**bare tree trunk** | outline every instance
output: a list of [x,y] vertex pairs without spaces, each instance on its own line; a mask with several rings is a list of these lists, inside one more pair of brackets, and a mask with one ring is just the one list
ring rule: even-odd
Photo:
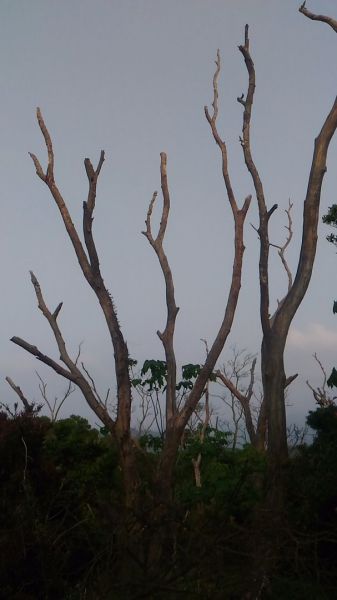
[[[326,162],[329,145],[337,127],[337,97],[315,142],[312,162],[303,210],[303,227],[301,248],[296,275],[293,282],[288,272],[288,291],[271,318],[270,313],[269,272],[269,252],[271,244],[269,240],[269,220],[277,208],[277,204],[267,209],[263,185],[251,153],[250,134],[250,127],[255,88],[255,67],[250,54],[248,32],[246,25],[244,45],[238,47],[244,58],[249,78],[247,96],[242,95],[238,100],[244,106],[244,122],[241,141],[245,162],[253,182],[257,199],[259,215],[259,227],[257,231],[260,241],[259,277],[260,287],[260,314],[263,336],[261,352],[261,364],[264,400],[268,429],[269,487],[266,503],[262,510],[263,529],[259,531],[261,524],[261,515],[256,518],[256,534],[260,536],[260,548],[253,548],[252,594],[246,597],[253,598],[259,597],[264,579],[268,578],[278,557],[281,543],[278,537],[282,535],[282,528],[284,489],[284,466],[288,457],[285,406],[285,389],[296,375],[286,378],[284,367],[284,350],[290,325],[305,295],[311,278],[316,251],[319,210],[323,178],[326,171]],[[336,21],[328,17],[313,14],[306,9],[304,1],[299,10],[307,17],[327,23],[336,31]],[[284,266],[284,257],[282,251],[280,256]]]
[[286,431],[286,418],[284,397],[284,393],[286,378],[284,370],[282,340],[279,339],[277,335],[271,333],[269,336],[264,336],[261,351],[261,365],[264,400],[267,410],[268,434],[268,451],[271,457],[276,457],[280,464],[287,460],[288,455]]
[[[303,213],[303,222],[302,243],[296,276],[293,283],[290,277],[287,295],[279,304],[274,316],[270,317],[269,280],[269,252],[270,246],[268,228],[270,218],[277,208],[277,204],[267,209],[263,186],[251,153],[250,134],[250,127],[255,88],[255,67],[250,54],[248,32],[248,26],[245,28],[245,42],[239,49],[244,58],[249,78],[247,97],[242,96],[237,100],[244,106],[244,122],[241,142],[246,165],[252,178],[258,202],[259,218],[260,257],[259,266],[260,294],[260,312],[263,335],[261,368],[268,427],[268,452],[271,463],[282,465],[287,458],[286,427],[284,400],[284,389],[295,376],[285,377],[283,358],[285,345],[290,325],[298,308],[302,301],[309,285],[315,257],[317,241],[317,229],[322,182],[325,173],[328,148],[337,126],[337,97],[316,140]],[[305,14],[304,3],[299,10]]]

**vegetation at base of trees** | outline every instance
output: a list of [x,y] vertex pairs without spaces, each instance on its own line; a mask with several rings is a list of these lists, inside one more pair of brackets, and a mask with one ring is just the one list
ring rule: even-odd
[[[255,512],[263,503],[268,490],[267,464],[264,456],[249,445],[235,450],[229,447],[228,433],[208,427],[202,445],[197,431],[188,435],[179,451],[175,475],[175,500],[167,517],[174,532],[174,550],[163,558],[156,573],[151,574],[149,565],[140,561],[138,551],[125,553],[120,517],[124,500],[117,449],[111,437],[91,427],[85,419],[75,416],[55,422],[36,414],[0,412],[0,504],[1,508],[0,575],[2,597],[20,600],[67,599],[199,598],[240,599],[247,588],[247,563],[253,550],[252,540],[257,539]],[[286,475],[286,516],[283,523],[285,534],[277,568],[261,592],[261,598],[333,598],[337,583],[337,487],[337,407],[332,405],[309,413],[307,422],[315,432],[314,444],[300,447],[288,463]],[[138,441],[142,450],[139,467],[142,477],[142,504],[137,519],[145,531],[153,526],[147,498],[152,481],[151,474],[162,450],[162,439],[146,434]],[[197,487],[193,478],[192,459],[202,451],[202,487]]]

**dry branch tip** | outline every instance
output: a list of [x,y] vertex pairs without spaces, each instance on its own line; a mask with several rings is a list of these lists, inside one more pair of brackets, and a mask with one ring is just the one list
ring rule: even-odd
[[[244,93],[242,93],[241,96],[237,97],[237,101],[245,107],[246,106],[246,102],[244,98]],[[240,138],[240,142],[242,143],[242,138]]]
[[28,152],[29,155],[33,161],[36,170],[36,174],[45,182],[46,181],[46,177],[44,173],[41,165],[38,159],[34,153]]
[[61,309],[63,305],[63,302],[60,302],[56,308],[52,315],[52,317],[56,320]]
[[274,204],[271,208],[267,213],[267,216],[268,220],[269,220],[273,213],[277,210],[278,206],[278,204]]
[[249,26],[247,23],[245,26],[245,47],[248,51],[249,47],[249,36],[248,38],[249,32]]

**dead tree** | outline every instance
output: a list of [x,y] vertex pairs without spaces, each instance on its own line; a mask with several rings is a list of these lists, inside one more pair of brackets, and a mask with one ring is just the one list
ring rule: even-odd
[[[260,292],[260,315],[263,337],[261,351],[261,369],[264,398],[268,428],[268,451],[271,462],[281,465],[288,457],[285,405],[285,389],[296,375],[286,377],[284,366],[284,351],[290,324],[307,291],[311,276],[315,257],[317,241],[317,229],[322,183],[325,172],[328,148],[337,126],[337,97],[315,141],[313,156],[303,211],[303,220],[302,241],[297,270],[294,281],[290,281],[286,295],[279,303],[272,317],[270,311],[269,270],[269,253],[271,244],[269,240],[269,222],[278,205],[268,208],[263,186],[260,176],[252,155],[250,136],[251,119],[255,88],[255,67],[250,53],[248,31],[248,26],[246,26],[244,43],[239,49],[244,59],[248,74],[248,91],[237,99],[243,107],[243,125],[241,142],[245,163],[252,179],[258,204],[259,220],[258,232],[260,243],[259,272]],[[327,17],[315,16],[306,9],[304,2],[299,10],[305,15],[328,23],[335,29],[335,21]]]
[[217,128],[218,104],[218,78],[220,70],[220,56],[218,51],[216,63],[216,69],[213,81],[213,90],[212,115],[205,106],[205,113],[215,140],[221,152],[222,166],[222,172],[228,199],[234,221],[234,254],[232,274],[232,278],[223,319],[216,337],[207,355],[206,361],[201,370],[187,399],[181,407],[176,406],[176,361],[174,347],[174,337],[175,325],[178,309],[175,299],[175,293],[172,272],[163,245],[170,209],[170,198],[167,179],[167,154],[161,153],[161,184],[163,199],[163,205],[159,230],[155,238],[152,229],[151,218],[157,195],[155,191],[151,200],[147,214],[145,235],[157,255],[165,282],[166,292],[167,318],[164,332],[157,332],[164,348],[167,367],[166,409],[166,427],[164,445],[159,461],[156,482],[159,503],[166,503],[171,496],[173,487],[173,472],[180,443],[187,424],[198,404],[230,332],[233,322],[241,286],[242,267],[244,250],[243,235],[244,223],[251,200],[251,196],[246,197],[241,210],[237,203],[231,183],[228,168],[226,144],[219,134]]
[[[60,354],[60,359],[64,366],[39,350],[36,346],[16,336],[12,340],[62,376],[79,387],[87,403],[112,434],[119,448],[124,480],[127,506],[133,507],[140,482],[137,470],[137,447],[130,434],[131,407],[132,400],[129,368],[130,364],[128,349],[118,321],[116,309],[102,276],[92,228],[98,178],[104,161],[104,154],[102,150],[96,170],[88,158],[84,161],[89,187],[87,200],[83,204],[83,224],[84,246],[71,218],[65,201],[55,181],[54,174],[54,151],[51,137],[43,119],[40,109],[37,109],[37,120],[44,139],[48,157],[47,168],[45,172],[35,154],[30,154],[39,177],[47,186],[58,208],[84,277],[94,292],[103,311],[113,346],[117,388],[117,416],[113,419],[107,409],[94,392],[90,378],[86,377],[69,355],[64,338],[57,321],[62,305],[61,301],[53,312],[47,306],[38,280],[31,271],[31,277],[39,307],[52,329]],[[161,221],[157,235],[153,235],[151,223],[152,213],[157,196],[157,191],[153,195],[147,214],[145,235],[157,255],[164,277],[166,288],[167,322],[164,331],[157,333],[164,346],[167,367],[166,408],[166,426],[164,447],[158,468],[156,489],[160,498],[166,501],[172,496],[173,472],[180,441],[186,426],[200,399],[230,331],[233,321],[241,285],[241,277],[244,248],[243,239],[243,228],[251,197],[246,198],[241,209],[237,205],[228,174],[226,145],[217,132],[216,122],[218,111],[217,79],[220,67],[220,59],[218,55],[216,74],[214,78],[213,115],[206,114],[215,139],[221,151],[223,175],[235,226],[233,273],[225,313],[217,335],[204,364],[186,401],[182,407],[178,407],[176,401],[176,361],[173,343],[175,324],[178,311],[175,300],[173,277],[163,246],[170,208],[170,200],[167,176],[167,158],[165,153],[161,153],[160,173],[163,202]]]
[[[140,483],[137,468],[137,448],[130,434],[131,407],[132,401],[128,348],[120,327],[115,306],[102,276],[92,229],[98,179],[105,158],[102,150],[96,169],[87,157],[84,162],[89,187],[87,200],[83,202],[83,244],[71,218],[65,201],[54,179],[54,152],[51,137],[38,108],[37,117],[49,158],[45,172],[37,157],[31,154],[38,176],[47,186],[58,208],[84,277],[95,294],[103,312],[112,342],[117,386],[117,415],[112,418],[103,402],[98,399],[92,388],[90,378],[86,377],[69,355],[57,319],[62,303],[51,313],[45,302],[40,285],[32,272],[31,277],[39,307],[53,331],[63,365],[44,354],[35,346],[16,336],[13,341],[80,388],[88,404],[113,435],[119,449],[126,494],[126,505],[134,505]],[[325,171],[328,147],[337,125],[337,99],[334,104],[316,140],[304,211],[302,245],[296,277],[271,319],[269,312],[268,264],[270,244],[268,233],[268,223],[277,206],[267,208],[263,187],[250,149],[250,125],[255,86],[255,69],[250,53],[247,25],[244,45],[239,47],[245,61],[249,78],[248,93],[237,100],[244,106],[242,144],[246,165],[252,177],[259,207],[260,264],[261,320],[263,333],[262,354],[262,376],[268,425],[269,455],[282,461],[287,455],[284,397],[284,389],[294,376],[287,379],[284,372],[283,353],[290,323],[306,292],[310,279],[316,250],[318,213],[322,182]],[[153,195],[147,214],[144,234],[157,255],[166,285],[167,320],[164,332],[157,332],[164,349],[167,367],[166,410],[166,427],[164,445],[159,461],[155,487],[159,502],[168,500],[172,495],[173,473],[179,445],[186,426],[202,395],[231,329],[240,291],[244,249],[243,236],[244,223],[251,200],[249,195],[239,209],[228,171],[226,144],[217,130],[218,102],[218,80],[220,69],[220,56],[218,51],[214,76],[212,112],[205,108],[205,114],[221,156],[223,178],[234,223],[234,254],[231,283],[223,318],[206,360],[184,404],[178,407],[176,400],[176,360],[174,348],[174,334],[178,308],[176,304],[172,272],[163,245],[170,209],[166,153],[161,153],[160,169],[163,205],[158,234],[153,233],[151,220],[157,194]],[[334,28],[334,21],[317,16],[316,19],[326,21]],[[303,4],[300,9],[302,13],[313,19]]]
[[[266,413],[269,467],[268,490],[263,511],[257,511],[254,527],[258,535],[253,536],[254,544],[251,551],[253,556],[250,589],[245,598],[260,598],[278,560],[283,541],[284,511],[284,465],[287,461],[288,456],[285,399],[285,389],[296,375],[286,376],[284,364],[284,352],[290,325],[307,291],[311,277],[315,258],[317,242],[317,231],[322,185],[325,173],[328,148],[337,126],[337,96],[314,143],[314,148],[303,211],[302,239],[296,274],[293,281],[288,281],[288,290],[272,316],[270,308],[269,265],[270,242],[269,237],[269,222],[278,205],[268,207],[261,179],[252,155],[250,136],[251,119],[255,88],[255,67],[250,53],[248,31],[246,26],[244,43],[239,49],[244,59],[248,75],[248,91],[237,99],[243,107],[243,125],[241,142],[245,163],[253,182],[258,205],[259,221],[258,232],[260,243],[259,268],[260,300],[260,317],[262,329],[261,362],[261,370],[263,390],[263,402]],[[336,20],[309,13],[303,2],[299,10],[307,17],[328,23],[335,31]]]
[[132,399],[129,372],[129,353],[117,317],[115,306],[101,274],[99,260],[92,231],[93,215],[95,207],[97,182],[104,160],[104,151],[101,152],[99,161],[95,170],[89,158],[83,160],[88,180],[88,193],[87,200],[83,202],[83,232],[85,249],[72,220],[65,201],[55,181],[54,174],[54,152],[51,137],[43,119],[40,109],[37,108],[37,119],[47,148],[48,164],[45,172],[37,157],[30,153],[39,177],[47,186],[59,210],[66,230],[85,278],[95,294],[102,309],[110,335],[114,352],[114,358],[117,388],[117,417],[112,419],[103,403],[98,400],[92,388],[91,381],[85,377],[74,360],[69,356],[62,333],[57,322],[57,318],[62,307],[62,301],[52,313],[45,302],[40,285],[35,275],[31,272],[31,279],[40,309],[52,329],[60,354],[60,359],[65,367],[44,354],[35,346],[16,336],[12,338],[13,342],[20,346],[61,375],[78,386],[89,406],[112,434],[119,448],[125,484],[126,504],[131,506],[137,493],[139,482],[135,461],[135,448],[130,432],[131,403]]

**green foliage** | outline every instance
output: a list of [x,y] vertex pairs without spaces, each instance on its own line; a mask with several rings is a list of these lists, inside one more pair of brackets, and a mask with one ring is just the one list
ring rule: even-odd
[[[258,474],[263,474],[266,466],[265,457],[249,446],[237,451],[233,451],[229,447],[230,433],[221,431],[213,428],[208,428],[203,443],[197,432],[188,436],[179,456],[177,471],[177,494],[181,502],[190,508],[196,503],[211,504],[219,510],[227,512],[228,516],[241,518],[243,513],[251,510],[256,503],[258,497],[256,488],[253,484],[254,477]],[[202,456],[201,470],[202,478],[202,487],[198,489],[195,485],[191,464],[200,452]]]
[[333,387],[337,387],[337,371],[334,367],[327,381],[327,385],[331,388]]
[[[333,227],[337,227],[337,205],[335,204],[328,208],[328,213],[322,217],[322,221],[326,224]],[[329,234],[326,239],[331,243],[332,243],[336,245],[337,243],[337,236],[334,234]]]
[[322,217],[322,221],[326,224],[335,227],[337,226],[337,204],[333,204],[332,206],[328,208],[328,213]]
[[146,433],[139,438],[140,447],[149,452],[154,452],[152,453],[158,454],[160,453],[163,447],[163,439],[161,436],[150,434],[152,433]]
[[141,375],[143,376],[147,375],[147,379],[142,380],[142,386],[148,386],[149,391],[152,391],[152,389],[158,390],[166,388],[167,376],[167,366],[165,361],[155,360],[146,360],[145,361],[141,370]]
[[[140,377],[131,378],[131,383],[133,387],[141,386],[150,392],[155,391],[165,391],[167,383],[167,366],[165,361],[149,359],[144,361],[143,367],[140,372]],[[202,368],[202,365],[190,363],[182,366],[182,378],[176,386],[176,391],[187,391],[192,389],[195,381]],[[130,367],[137,366],[137,361],[130,359],[129,361]],[[216,376],[212,373],[210,376],[210,381],[216,381]]]
[[86,577],[86,572],[95,559],[95,554],[105,548],[116,524],[121,493],[116,453],[110,441],[91,428],[85,419],[74,417],[53,424],[46,418],[22,416],[11,418],[0,412],[0,454],[7,459],[2,461],[0,472],[0,575],[3,597],[32,599],[41,598],[64,598],[75,583]]
[[[0,575],[2,597],[29,599],[131,599],[139,597],[167,600],[181,597],[194,599],[241,598],[245,592],[247,567],[252,557],[252,539],[258,540],[262,530],[254,528],[254,516],[266,495],[267,467],[265,456],[249,446],[233,451],[228,444],[229,433],[207,428],[202,444],[199,431],[186,435],[179,453],[175,476],[175,503],[165,517],[175,540],[174,552],[164,553],[157,574],[150,575],[143,555],[158,524],[153,524],[153,475],[162,449],[163,439],[149,434],[139,439],[139,471],[142,477],[140,506],[136,515],[125,512],[121,476],[116,449],[110,437],[91,427],[86,420],[76,416],[54,423],[37,416],[10,416],[0,412],[0,449],[2,460],[0,468]],[[281,557],[271,583],[270,598],[331,598],[336,585],[337,501],[337,408],[332,406],[309,413],[308,423],[315,432],[314,444],[300,449],[287,468],[287,516],[283,524],[290,536],[285,535]],[[201,455],[202,488],[195,486],[192,460]],[[186,370],[183,376],[192,377],[196,372]],[[132,547],[124,545],[132,534]]]
[[[301,559],[296,558],[296,551],[293,545],[288,546],[288,555],[284,561],[284,571],[278,583],[283,591],[281,597],[287,597],[286,592],[295,577],[294,560],[297,564],[296,567],[301,584],[296,597],[321,598],[332,598],[336,587],[337,559],[336,551],[337,541],[337,490],[336,486],[337,476],[337,407],[332,405],[309,412],[307,423],[316,433],[312,444],[301,448],[298,454],[291,462],[288,475],[288,492],[287,505],[289,517],[289,534],[301,550]],[[311,568],[312,578],[308,577]],[[302,588],[303,597],[299,594]]]
[[318,444],[330,447],[333,446],[337,448],[337,405],[331,405],[323,408],[319,408],[315,411],[310,411],[307,419],[307,423],[312,429],[316,431],[316,436],[313,445],[313,449]]

